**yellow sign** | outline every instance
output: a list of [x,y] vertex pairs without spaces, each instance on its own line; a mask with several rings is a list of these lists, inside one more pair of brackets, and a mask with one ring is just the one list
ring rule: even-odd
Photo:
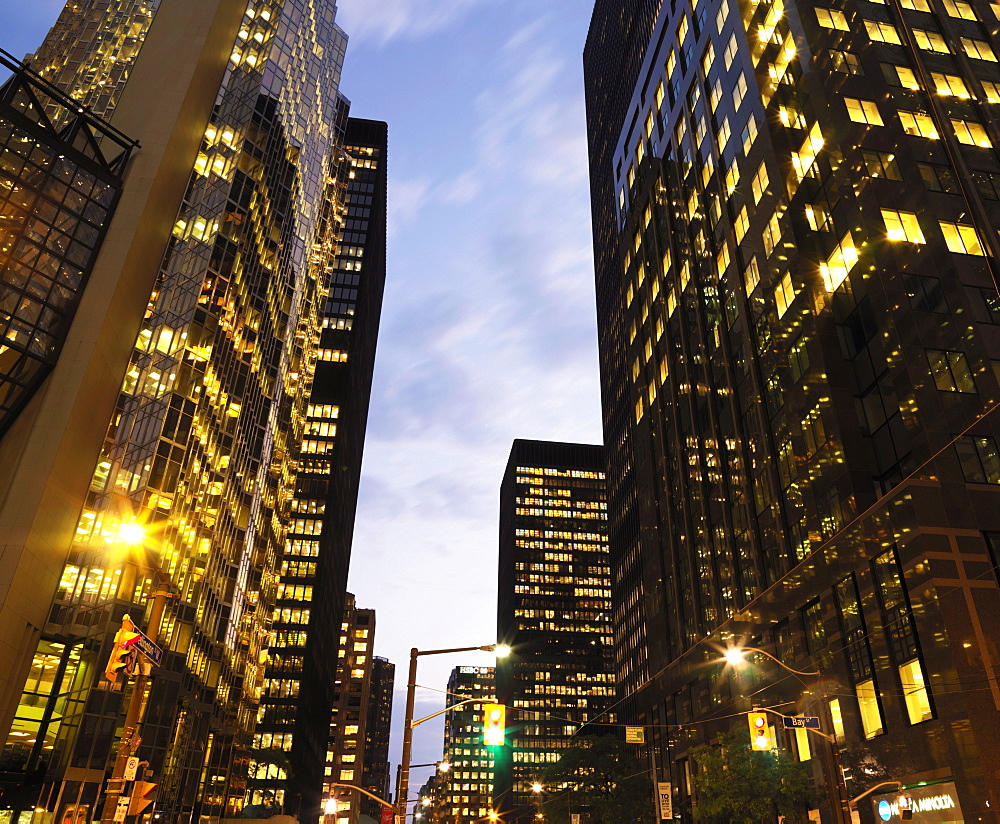
[[625,731],[626,735],[625,736],[626,743],[633,743],[640,744],[644,743],[644,727],[638,726],[626,726]]

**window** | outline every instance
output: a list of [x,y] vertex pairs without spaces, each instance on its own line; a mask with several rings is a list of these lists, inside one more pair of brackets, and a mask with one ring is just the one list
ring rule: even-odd
[[763,243],[766,255],[770,255],[773,250],[779,241],[782,233],[780,222],[780,214],[774,213],[770,219],[762,234]]
[[798,760],[801,762],[810,761],[811,755],[808,730],[797,726],[794,730]]
[[786,273],[779,282],[774,291],[775,301],[779,319],[783,316],[794,299],[795,295],[795,290],[790,273]]
[[912,90],[919,90],[921,87],[920,83],[913,70],[907,67],[893,64],[882,63],[883,74],[888,84]]
[[1000,325],[1000,296],[995,288],[989,288],[967,287],[973,306],[974,313],[977,321]]
[[939,278],[908,273],[902,275],[904,287],[909,298],[911,307],[916,310],[940,313],[947,313],[949,309]]
[[826,635],[821,601],[815,600],[802,609],[802,616],[807,650],[810,655],[817,655],[826,645]]
[[856,684],[856,692],[862,724],[863,732],[867,740],[883,733],[884,729],[877,693],[873,678]]
[[756,121],[753,115],[751,115],[741,134],[742,142],[743,153],[748,155],[758,132]]
[[939,53],[950,53],[950,50],[942,35],[939,32],[917,29],[912,30],[917,45],[922,49]]
[[724,24],[729,14],[728,0],[724,0],[718,13],[717,14],[716,21],[717,31],[721,34]]
[[939,221],[949,251],[955,253],[984,256],[984,252],[974,226],[969,225]]
[[729,124],[728,117],[725,117],[722,123],[718,130],[717,139],[720,153],[725,149],[731,134],[731,129]]
[[965,354],[957,351],[927,349],[926,353],[931,372],[938,390],[962,393],[975,393],[976,389]]
[[990,436],[981,436],[964,435],[956,438],[955,447],[963,472],[966,483],[981,483],[1000,484],[1000,458],[994,438]]
[[721,80],[717,78],[710,93],[710,98],[709,98],[712,111],[714,113],[717,108],[722,96],[722,87]]
[[724,54],[724,60],[726,69],[729,70],[736,55],[737,51],[737,40],[735,34],[733,34],[727,44]]
[[955,131],[956,136],[960,143],[977,146],[983,148],[992,148],[992,144],[982,124],[973,121],[969,121],[952,118],[951,123]]
[[754,291],[760,280],[759,268],[754,256],[750,261],[744,273],[744,281],[746,292],[748,296]]
[[897,181],[903,180],[893,154],[864,149],[862,155],[869,177],[882,178]]
[[837,50],[830,50],[830,54],[834,71],[858,75],[864,74],[856,54],[847,51]]
[[958,0],[943,0],[943,4],[948,15],[956,18],[970,20],[979,20],[971,5],[965,2],[961,2]]
[[826,208],[820,204],[807,204],[804,208],[804,213],[809,227],[814,231],[828,231],[832,229],[832,222]]
[[818,404],[806,415],[802,422],[802,429],[807,453],[810,457],[826,444],[828,440],[824,425],[820,406]]
[[759,203],[760,198],[766,193],[766,189],[769,181],[767,172],[766,163],[762,162],[757,171],[751,183],[751,188],[755,204]]
[[842,11],[820,7],[815,7],[818,25],[828,28],[849,31],[850,28]]
[[732,94],[733,104],[734,110],[738,110],[740,107],[745,97],[747,89],[747,83],[745,74],[741,72],[737,81],[736,86]]
[[840,702],[838,698],[834,698],[829,700],[829,706],[833,727],[835,740],[839,743],[843,743],[845,736],[845,732],[841,707]]
[[737,243],[740,243],[745,236],[749,227],[749,220],[747,206],[744,204],[734,223],[736,239]]
[[931,11],[927,0],[901,0],[901,5],[905,8],[917,11],[927,12]]
[[918,169],[927,188],[932,191],[950,193],[956,193],[957,189],[954,177],[949,167],[941,165],[924,163],[917,163]]
[[936,72],[932,72],[931,74],[937,93],[941,95],[949,95],[967,99],[971,96],[965,85],[964,81],[960,77]]
[[1000,84],[990,81],[984,80],[980,80],[986,95],[987,102],[992,103],[1000,103]]
[[903,110],[899,110],[898,114],[902,125],[907,134],[934,139],[939,137],[931,117],[924,113]]
[[933,718],[929,695],[925,682],[919,659],[918,657],[898,667],[906,707],[910,724],[915,724]]
[[964,37],[960,37],[960,42],[967,55],[971,58],[993,62],[997,62],[997,58],[989,44],[986,42]]
[[844,98],[849,116],[852,121],[872,125],[880,126],[884,125],[877,106],[874,101],[846,97]]
[[915,213],[882,208],[881,213],[887,229],[887,238],[892,241],[905,241],[922,244],[925,240]]
[[710,38],[701,62],[703,73],[707,76],[714,63],[715,57],[714,44]]
[[806,340],[803,333],[789,349],[788,361],[793,382],[797,382],[809,369],[810,365]]
[[898,32],[892,24],[875,21],[865,20],[865,26],[869,36],[872,41],[901,45],[901,41]]

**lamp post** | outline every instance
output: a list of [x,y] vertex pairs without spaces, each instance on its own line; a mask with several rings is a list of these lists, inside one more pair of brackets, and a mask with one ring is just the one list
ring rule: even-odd
[[[828,775],[828,781],[832,778],[831,784],[836,786],[837,803],[832,805],[834,816],[839,824],[851,824],[849,808],[850,802],[840,762],[839,750],[835,736],[818,730],[806,728],[808,732],[818,735],[829,743],[832,760],[832,765],[828,769],[824,758],[824,770]],[[761,654],[788,672],[798,676],[813,677],[821,677],[821,670],[811,671],[799,671],[789,666],[766,650],[754,647],[731,647],[726,650],[723,660],[734,667],[746,662],[744,656],[748,652]],[[783,717],[787,717],[772,710],[762,710]]]
[[[497,657],[504,657],[510,652],[510,648],[501,644],[422,651],[411,647],[407,685],[400,773],[396,805],[396,824],[405,824],[406,814],[413,726],[441,714],[451,707],[415,722],[413,718],[418,657],[422,656],[477,651],[494,652]],[[472,699],[460,703],[469,703]]]

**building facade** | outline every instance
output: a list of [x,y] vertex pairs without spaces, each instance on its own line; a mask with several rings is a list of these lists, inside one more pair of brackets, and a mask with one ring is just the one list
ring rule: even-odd
[[[373,656],[372,669],[365,733],[365,759],[361,777],[361,785],[371,793],[386,801],[391,801],[390,783],[389,748],[391,729],[393,694],[395,679],[395,665],[383,657]],[[362,812],[375,820],[380,820],[383,806],[371,799],[363,797],[360,803]]]
[[[338,92],[347,37],[336,24],[336,4],[317,0],[163,0],[159,3],[71,3],[34,59],[40,72],[142,143],[127,182],[69,336],[75,358],[61,360],[0,443],[0,528],[5,540],[4,600],[0,608],[6,662],[2,679],[4,752],[23,762],[23,741],[43,742],[44,777],[37,803],[61,818],[70,807],[85,815],[96,808],[128,695],[101,677],[117,622],[127,613],[142,627],[152,588],[165,582],[172,592],[158,634],[164,662],[154,672],[137,755],[149,761],[158,785],[157,812],[176,821],[237,814],[259,779],[281,778],[273,800],[305,821],[318,816],[356,497],[384,275],[384,124],[348,120],[349,103]],[[364,228],[348,230],[351,192],[365,182]],[[120,537],[138,524],[145,532],[140,546],[127,547]]]
[[543,767],[557,760],[581,726],[614,719],[605,712],[613,699],[609,556],[607,546],[607,510],[603,447],[516,439],[501,485],[500,506],[498,640],[511,646],[511,655],[496,662],[497,701],[507,706],[507,742],[495,754],[494,806],[497,810],[514,812],[533,806],[532,785]]
[[[908,1],[717,3],[638,3],[627,26],[617,4],[597,2],[585,53],[600,342],[614,559],[616,652],[626,715],[652,731],[648,752],[661,779],[672,781],[683,816],[697,815],[691,751],[735,723],[718,719],[750,709],[751,701],[821,718],[836,747],[780,734],[778,743],[811,764],[826,793],[819,806],[823,820],[843,821],[840,795],[866,791],[864,769],[848,769],[844,788],[833,755],[847,765],[869,762],[906,785],[934,781],[964,815],[994,816],[1000,785],[990,763],[1000,729],[1000,704],[991,684],[999,591],[995,568],[998,359],[996,324],[1000,192],[997,188],[998,10],[988,4]],[[805,686],[762,657],[736,670],[723,664],[720,655],[728,646],[758,646],[796,670],[820,673]]]
[[439,769],[430,807],[426,812],[428,820],[448,824],[467,824],[488,819],[492,809],[495,762],[495,748],[486,746],[483,736],[483,708],[486,703],[495,703],[496,691],[493,667],[460,666],[453,669],[448,682],[446,701],[449,706],[466,701],[470,703],[450,709],[445,715],[443,751],[443,763],[449,766]]

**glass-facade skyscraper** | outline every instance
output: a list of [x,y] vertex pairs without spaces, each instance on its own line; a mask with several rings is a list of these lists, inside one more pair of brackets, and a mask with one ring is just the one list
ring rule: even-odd
[[[0,444],[19,458],[5,470],[0,510],[9,557],[42,558],[32,575],[35,603],[6,599],[0,611],[17,691],[5,686],[4,768],[14,774],[26,768],[24,743],[40,744],[45,777],[38,803],[57,815],[95,810],[127,696],[101,677],[116,623],[128,613],[140,627],[157,580],[172,591],[158,634],[165,659],[154,672],[137,754],[149,762],[159,786],[156,811],[170,821],[237,814],[262,771],[277,781],[273,800],[303,820],[315,819],[319,806],[384,271],[386,124],[352,120],[339,86],[347,38],[336,22],[336,3],[319,0],[165,0],[145,2],[70,3],[33,60],[38,73],[115,123],[131,116],[142,125],[141,146],[95,269],[98,278],[104,254],[117,255],[130,264],[107,276],[93,300],[110,298],[103,315],[81,303],[80,317],[119,348],[89,356],[108,373],[90,384],[59,372],[89,375],[81,349],[57,364],[49,383],[78,393],[39,392],[37,428],[76,404],[78,412],[42,433],[12,430]],[[57,518],[44,525],[25,514],[41,508],[48,487],[58,488]],[[125,546],[121,531],[137,523],[145,530],[141,548]],[[162,158],[155,178],[139,167],[146,156]],[[63,452],[71,455],[74,472],[56,475]],[[99,397],[87,416],[78,413],[87,392]],[[82,461],[90,478],[77,484]]]
[[599,446],[515,439],[501,486],[498,600],[498,640],[511,646],[511,655],[496,662],[497,701],[507,706],[507,741],[495,753],[494,807],[518,816],[529,808],[534,816],[534,798],[531,787],[543,767],[557,760],[583,725],[612,721],[614,716],[605,713],[614,691],[610,604],[610,570],[607,543],[607,510],[603,448]]
[[[903,783],[933,782],[966,813],[1000,803],[1000,786],[990,765],[1000,724],[992,673],[1000,591],[996,574],[998,385],[997,293],[1000,214],[997,116],[1000,9],[988,3],[923,0],[784,2],[611,3],[598,0],[584,54],[608,480],[615,623],[623,713],[652,732],[648,750],[661,780],[672,780],[679,810],[697,809],[691,752],[731,724],[726,715],[784,700],[792,713],[819,715],[845,765],[870,756]],[[811,764],[829,792],[819,805],[824,820],[843,821],[842,795],[866,791],[863,769],[852,769],[842,791],[829,747],[781,733],[778,744]],[[719,663],[726,646],[758,646],[798,670],[822,674],[806,688],[760,658],[738,670]]]

